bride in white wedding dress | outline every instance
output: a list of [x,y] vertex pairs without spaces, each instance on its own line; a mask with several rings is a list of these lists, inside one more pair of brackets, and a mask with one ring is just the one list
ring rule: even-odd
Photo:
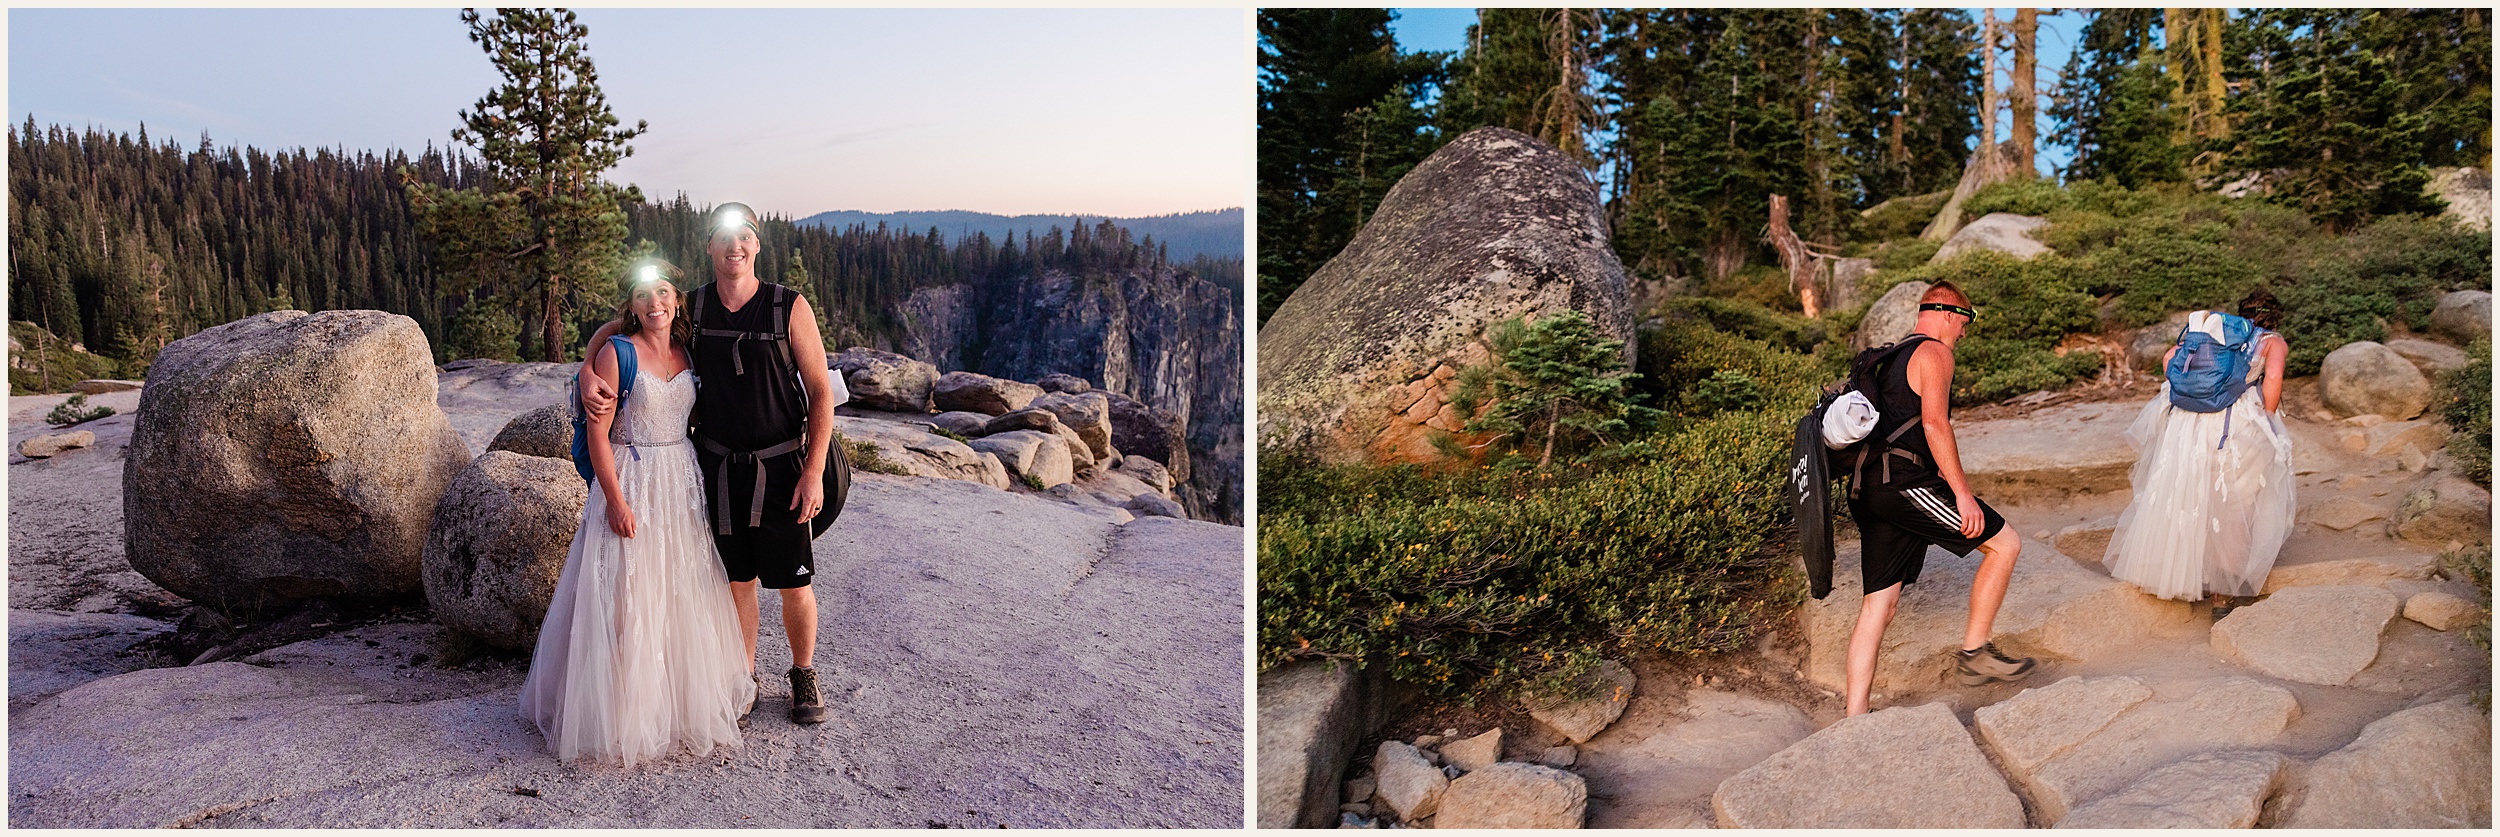
[[[519,701],[522,715],[539,729],[558,758],[630,765],[680,752],[703,753],[740,742],[739,721],[755,695],[729,585],[706,524],[702,485],[687,430],[696,392],[677,292],[667,281],[648,275],[636,284],[621,316],[639,366],[631,392],[611,418],[592,417],[589,437],[612,443],[590,445],[595,481],[537,642]],[[604,344],[585,368],[614,385],[620,373],[616,346]]]

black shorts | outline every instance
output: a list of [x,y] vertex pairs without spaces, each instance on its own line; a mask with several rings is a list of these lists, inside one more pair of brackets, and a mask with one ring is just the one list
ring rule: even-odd
[[1939,546],[1957,555],[1967,555],[2002,530],[2006,522],[1999,513],[1983,501],[1976,501],[1985,522],[1982,531],[1975,539],[1961,534],[1955,496],[1950,487],[1940,483],[1905,487],[1868,486],[1850,504],[1851,514],[1861,533],[1862,592],[1873,593],[1894,585],[1914,583],[1918,579],[1928,546]]
[[761,525],[750,525],[752,507],[746,495],[753,491],[754,472],[744,463],[730,463],[726,473],[727,485],[729,534],[721,534],[718,527],[721,491],[714,483],[721,458],[700,451],[698,459],[705,485],[707,520],[725,571],[730,582],[762,581],[763,588],[786,589],[809,587],[814,575],[811,525],[796,520],[797,512],[789,507],[795,493],[804,452],[788,454],[765,461],[766,478]]

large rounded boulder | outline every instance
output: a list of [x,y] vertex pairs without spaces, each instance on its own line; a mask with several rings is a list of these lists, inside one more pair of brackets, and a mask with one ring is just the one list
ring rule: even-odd
[[511,451],[490,451],[459,473],[442,496],[422,557],[424,591],[436,622],[497,647],[517,650],[532,647],[553,595],[587,499],[589,489],[568,460],[531,456]]
[[471,457],[437,402],[436,373],[425,336],[414,319],[379,311],[276,311],[204,330],[163,347],[151,367],[129,443],[123,476],[125,543],[131,567],[166,590],[225,612],[250,612],[313,597],[395,598],[419,592],[421,548],[442,491]]
[[488,451],[509,451],[535,457],[570,459],[572,432],[570,405],[559,404],[543,407],[520,414],[506,423],[489,444]]
[[1927,282],[1907,281],[1893,286],[1870,306],[1862,318],[1853,337],[1853,347],[1862,350],[1896,342],[1911,333],[1916,326],[1918,300],[1931,288]]
[[854,406],[864,409],[911,413],[925,413],[929,411],[935,386],[939,376],[935,366],[903,355],[861,347],[854,347],[829,358],[829,366],[843,376]]
[[2429,404],[2432,393],[2431,382],[2413,363],[2383,344],[2358,340],[2333,350],[2322,361],[2319,374],[2320,395],[2326,406],[2339,416],[2377,415],[2396,420],[2408,420],[2420,415]]
[[1105,391],[1108,402],[1112,446],[1121,452],[1126,461],[1142,457],[1164,465],[1172,479],[1187,481],[1193,472],[1183,422],[1170,412],[1155,408],[1122,394]]
[[1586,315],[1606,338],[1623,341],[1627,365],[1633,349],[1633,315],[1626,272],[1608,243],[1608,229],[1596,189],[1580,164],[1535,138],[1505,128],[1485,127],[1462,135],[1431,155],[1396,184],[1350,243],[1295,291],[1259,331],[1259,415],[1261,444],[1306,449],[1328,461],[1423,461],[1441,456],[1431,440],[1441,433],[1461,434],[1465,421],[1447,401],[1456,370],[1490,360],[1487,328],[1510,318],[1534,319],[1572,309]]
[[2453,291],[2440,298],[2430,318],[2431,330],[2462,343],[2467,343],[2491,333],[2492,298],[2489,292],[2476,290]]

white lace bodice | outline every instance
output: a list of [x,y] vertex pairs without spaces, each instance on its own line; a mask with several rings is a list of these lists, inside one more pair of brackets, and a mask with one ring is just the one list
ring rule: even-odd
[[623,402],[619,419],[612,425],[610,439],[613,443],[641,446],[671,445],[686,442],[689,416],[696,400],[696,389],[692,369],[681,370],[673,379],[663,379],[646,369],[639,369],[632,391]]

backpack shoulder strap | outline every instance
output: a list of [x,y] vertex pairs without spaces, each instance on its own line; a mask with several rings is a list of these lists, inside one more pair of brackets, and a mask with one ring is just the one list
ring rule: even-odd
[[790,371],[795,375],[797,368],[790,345],[789,313],[794,292],[786,286],[777,283],[773,285],[775,292],[774,327],[774,340],[781,358]]
[[620,335],[612,335],[609,339],[616,352],[619,376],[618,399],[620,403],[629,395],[636,379],[638,370],[638,361],[635,349],[630,339]]

